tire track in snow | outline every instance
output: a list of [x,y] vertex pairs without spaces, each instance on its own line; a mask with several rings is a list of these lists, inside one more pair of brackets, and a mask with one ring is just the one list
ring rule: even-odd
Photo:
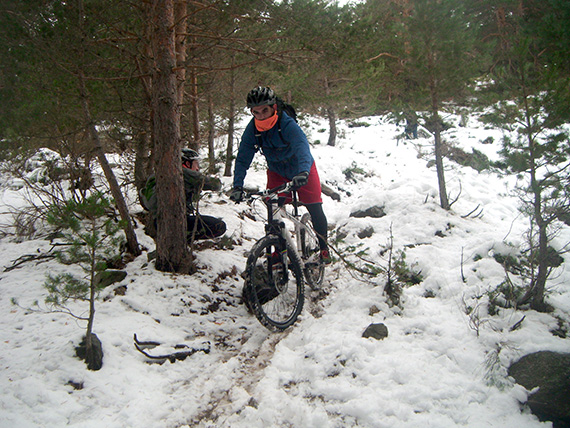
[[[226,359],[228,363],[234,358],[239,361],[239,368],[231,374],[235,375],[232,381],[232,385],[218,397],[213,397],[209,402],[206,409],[194,417],[192,422],[201,426],[209,426],[222,427],[227,419],[236,413],[236,404],[234,395],[238,397],[240,390],[246,391],[250,398],[239,405],[240,409],[249,406],[255,407],[257,403],[254,396],[256,387],[264,375],[264,370],[269,364],[275,353],[277,345],[288,336],[292,329],[302,327],[302,322],[298,322],[293,327],[278,333],[266,331],[261,343],[257,347],[254,343],[256,339],[256,334],[251,335],[236,354]],[[305,293],[306,298],[304,311],[306,311],[316,318],[322,316],[324,309],[324,303],[330,294],[332,285],[329,280],[319,290],[312,290],[307,287]]]

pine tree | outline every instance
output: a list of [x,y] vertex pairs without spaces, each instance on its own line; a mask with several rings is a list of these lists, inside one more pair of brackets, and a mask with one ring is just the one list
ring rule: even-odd
[[[49,293],[45,302],[56,310],[61,310],[79,319],[87,321],[86,332],[83,343],[84,349],[80,355],[85,360],[90,370],[99,370],[102,365],[102,352],[101,347],[94,344],[100,341],[93,332],[96,299],[101,286],[97,279],[97,274],[106,270],[108,261],[116,259],[119,255],[119,247],[123,241],[115,236],[120,227],[108,214],[112,203],[100,193],[95,193],[80,201],[71,199],[57,205],[50,205],[47,216],[47,221],[62,232],[62,243],[66,245],[64,250],[58,251],[57,255],[60,262],[66,265],[79,265],[85,274],[82,278],[70,273],[55,275],[48,275],[45,286]],[[74,315],[67,305],[69,300],[77,300],[89,302],[89,309],[87,318]]]
[[[117,77],[111,64],[116,64],[117,57],[113,55],[114,49],[99,40],[108,34],[107,21],[100,18],[111,11],[103,0],[88,2],[87,7],[82,0],[71,2],[51,2],[34,4],[29,2],[8,2],[9,20],[8,33],[3,33],[0,37],[16,49],[6,51],[6,61],[12,61],[16,70],[8,69],[7,76],[20,88],[10,90],[9,105],[6,105],[6,116],[15,119],[9,126],[12,130],[4,131],[12,134],[7,143],[17,147],[24,139],[34,148],[47,147],[57,150],[63,157],[70,156],[74,159],[83,158],[87,169],[93,157],[97,159],[102,167],[123,220],[128,249],[133,255],[139,255],[140,251],[125,201],[115,176],[107,160],[97,125],[110,118],[112,123],[116,122],[116,115],[110,116],[105,113],[105,107],[118,105],[103,83]],[[30,114],[34,120],[26,119]]]
[[384,29],[391,37],[381,37],[374,56],[369,61],[378,61],[384,65],[382,76],[383,80],[378,83],[384,92],[383,96],[394,105],[405,106],[406,110],[427,112],[423,125],[434,135],[434,151],[441,207],[447,210],[450,206],[446,186],[443,160],[445,152],[441,134],[445,128],[440,114],[445,108],[446,103],[459,99],[465,94],[477,72],[473,55],[475,34],[464,9],[464,0],[406,0],[389,2],[390,9],[384,2],[369,2],[373,5],[389,12],[389,20],[384,13],[378,15],[388,27]]
[[[531,273],[527,279],[527,292],[518,304],[530,303],[531,308],[541,311],[549,309],[545,299],[546,284],[553,268],[550,244],[554,236],[556,222],[567,217],[570,212],[570,183],[568,172],[570,168],[570,140],[568,134],[561,126],[568,117],[568,111],[552,100],[564,100],[558,96],[561,82],[567,87],[568,81],[561,63],[551,60],[557,57],[557,53],[550,50],[547,43],[536,30],[532,5],[505,1],[495,5],[495,60],[491,72],[494,82],[493,88],[498,91],[505,100],[497,103],[493,112],[487,116],[487,120],[514,133],[515,138],[504,138],[502,153],[509,171],[513,173],[524,174],[523,184],[518,188],[521,193],[521,210],[532,220],[529,235]],[[549,13],[556,13],[552,8]]]
[[325,117],[329,124],[329,136],[327,144],[333,147],[336,143],[337,131],[336,124],[339,113],[351,103],[355,90],[355,79],[353,72],[358,56],[358,52],[348,35],[353,21],[352,9],[347,6],[341,7],[336,4],[323,1],[303,0],[295,0],[283,3],[276,13],[282,27],[279,33],[283,36],[279,43],[291,51],[297,51],[296,56],[279,67],[275,67],[275,73],[279,73],[280,92],[301,111],[315,114]]

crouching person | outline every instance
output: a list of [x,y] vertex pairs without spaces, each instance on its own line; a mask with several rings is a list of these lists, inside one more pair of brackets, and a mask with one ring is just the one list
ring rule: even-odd
[[[221,236],[226,232],[226,224],[222,219],[198,213],[195,204],[199,197],[200,190],[208,190],[219,191],[221,188],[221,182],[218,178],[206,176],[199,172],[199,157],[197,152],[188,148],[184,148],[181,155],[184,184],[186,198],[187,216],[187,223],[188,243],[192,238],[192,233],[196,227],[195,239],[209,239]],[[141,205],[150,212],[152,218],[150,222],[154,231],[156,230],[157,201],[155,191],[156,179],[153,174],[147,181],[145,186],[139,193]],[[150,235],[154,237],[156,235],[151,232]]]

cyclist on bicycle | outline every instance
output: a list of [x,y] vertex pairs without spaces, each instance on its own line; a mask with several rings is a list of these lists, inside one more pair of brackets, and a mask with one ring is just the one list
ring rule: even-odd
[[310,147],[306,136],[296,121],[278,108],[278,100],[273,90],[268,87],[256,87],[247,94],[247,105],[254,117],[247,126],[242,136],[235,164],[233,187],[230,197],[236,203],[241,201],[244,196],[243,186],[245,177],[256,152],[260,149],[266,159],[268,167],[267,174],[267,188],[273,188],[290,181],[298,188],[299,199],[307,208],[311,216],[313,226],[318,235],[321,258],[324,263],[330,263],[330,257],[327,244],[327,219],[323,211],[320,180],[315,163],[310,151]]

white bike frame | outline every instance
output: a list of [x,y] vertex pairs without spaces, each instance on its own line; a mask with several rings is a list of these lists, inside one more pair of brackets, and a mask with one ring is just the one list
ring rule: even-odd
[[298,220],[299,214],[295,215],[286,210],[286,206],[280,206],[275,209],[273,213],[274,220],[279,220],[284,221],[284,219],[288,219],[292,221],[294,225],[295,234],[296,239],[294,239],[289,228],[285,227],[281,228],[283,238],[284,238],[291,248],[295,250],[304,267],[304,261],[301,254],[298,252],[301,247],[301,227],[303,227],[299,219]]
[[[276,189],[269,189],[254,193],[263,198],[270,198],[264,203],[272,205],[271,212],[271,219],[266,220],[268,224],[272,221],[281,221],[284,227],[280,227],[280,232],[282,236],[288,244],[290,248],[294,250],[299,257],[298,258],[301,262],[302,268],[305,269],[307,263],[318,263],[320,260],[313,259],[319,256],[313,256],[308,260],[303,260],[301,234],[302,230],[318,243],[318,238],[312,227],[308,227],[301,221],[302,217],[299,213],[298,206],[291,212],[287,210],[287,204],[279,204],[279,194],[288,193],[294,188],[290,181],[279,188],[278,193],[274,193]],[[286,226],[284,220],[288,219],[293,222],[296,239],[293,239],[291,232]]]
[[313,229],[302,223],[301,216],[298,211],[296,212],[291,212],[286,209],[286,205],[278,206],[273,210],[273,219],[283,221],[287,219],[294,223],[295,238],[294,240],[289,228],[285,227],[281,228],[283,238],[284,238],[291,248],[295,250],[302,264],[302,268],[304,269],[307,262],[318,262],[318,260],[305,260],[301,251],[302,247],[301,234],[302,229],[316,241],[319,241]]

